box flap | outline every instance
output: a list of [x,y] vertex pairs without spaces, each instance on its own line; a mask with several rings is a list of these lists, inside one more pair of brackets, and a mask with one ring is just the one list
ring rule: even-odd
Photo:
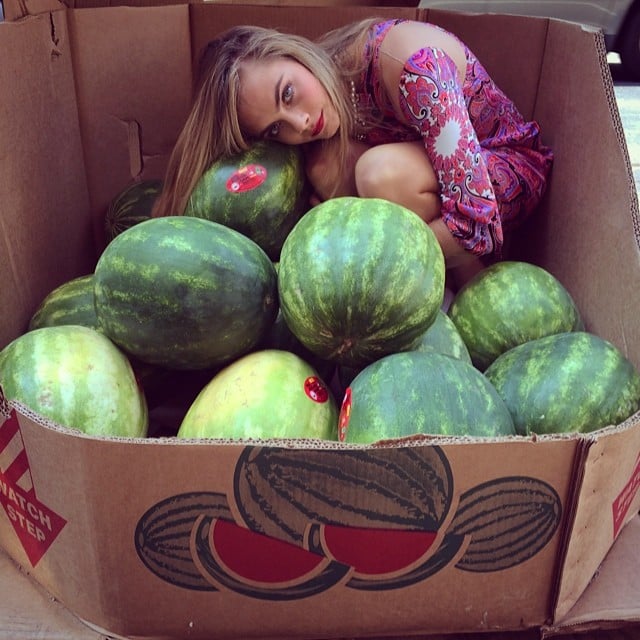
[[637,561],[640,538],[640,516],[635,515],[623,530],[579,600],[567,613],[552,626],[543,627],[543,637],[548,637],[591,630],[624,629],[626,623],[633,624],[637,631],[637,624],[640,619],[640,574]]
[[555,615],[556,620],[564,618],[583,592],[609,550],[627,522],[636,517],[640,508],[640,431],[637,427],[640,420],[640,416],[636,415],[619,428],[601,431],[594,435],[584,462],[584,472],[574,508],[573,525],[568,531],[570,538],[561,574],[561,579]]

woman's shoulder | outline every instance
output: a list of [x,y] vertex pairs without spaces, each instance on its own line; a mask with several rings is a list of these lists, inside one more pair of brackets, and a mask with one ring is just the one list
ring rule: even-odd
[[376,26],[377,35],[376,40],[377,48],[384,54],[384,58],[403,64],[417,52],[428,48],[441,50],[463,71],[466,66],[468,50],[465,44],[454,34],[433,23],[408,20],[400,21],[385,21]]

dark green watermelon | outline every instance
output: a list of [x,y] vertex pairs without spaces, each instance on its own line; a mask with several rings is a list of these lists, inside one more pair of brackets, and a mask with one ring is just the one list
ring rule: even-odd
[[42,301],[30,319],[28,330],[32,330],[48,326],[56,326],[73,324],[85,326],[98,330],[98,322],[94,305],[94,278],[92,273],[65,282],[51,291]]
[[[416,341],[409,350],[423,352],[435,352],[459,359],[471,364],[471,359],[465,344],[455,326],[443,310],[439,310],[433,323]],[[351,367],[344,365],[339,365],[336,370],[338,387],[342,395],[351,382],[363,367]]]
[[147,219],[151,218],[153,207],[163,187],[163,181],[155,179],[136,180],[130,184],[111,201],[105,217],[105,227],[108,242],[125,230]]
[[280,258],[278,284],[282,312],[287,325],[304,346],[321,358],[348,366],[361,367],[391,353],[408,349],[432,323],[443,301],[445,265],[441,248],[431,229],[408,209],[381,199],[342,197],[326,201],[311,210],[298,222],[285,241]]
[[284,240],[295,224],[307,209],[307,199],[306,182],[302,155],[299,148],[270,141],[258,142],[249,150],[232,157],[219,159],[205,172],[191,194],[184,215],[204,218],[228,226],[244,234],[262,247],[272,260],[277,260]]
[[449,316],[456,326],[468,349],[474,365],[483,371],[498,356],[509,349],[525,342],[551,334],[583,329],[583,325],[580,313],[570,294],[558,279],[545,269],[531,263],[516,261],[503,261],[485,268],[463,286],[454,298],[448,311]]
[[640,376],[631,362],[611,343],[589,332],[566,332],[537,339],[515,347],[498,357],[485,371],[486,378],[493,384],[511,412],[518,433],[523,435],[532,433],[541,434],[568,432],[588,432],[610,425],[618,424],[640,409]]
[[469,363],[435,352],[409,351],[386,356],[363,369],[352,381],[343,398],[339,424],[341,441],[357,443],[370,443],[387,439],[423,434],[481,437],[495,437],[515,434],[512,418],[504,402],[486,377]]
[[172,369],[205,369],[224,364],[252,350],[261,340],[274,321],[278,308],[276,274],[272,263],[262,249],[250,239],[229,227],[211,221],[185,216],[170,216],[143,221],[118,235],[104,250],[95,269],[95,304],[101,330],[129,354],[144,362]]
[[432,351],[460,359],[471,364],[471,358],[465,343],[455,325],[448,315],[443,311],[439,310],[434,321],[431,325],[418,339],[412,346],[412,350],[428,352]]

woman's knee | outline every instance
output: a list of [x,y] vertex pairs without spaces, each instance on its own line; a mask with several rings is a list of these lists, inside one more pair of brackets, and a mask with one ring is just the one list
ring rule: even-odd
[[367,150],[357,161],[355,167],[355,183],[360,197],[383,197],[385,193],[393,192],[399,189],[403,182],[406,186],[406,169],[398,159],[398,154],[390,149],[388,145],[380,145]]
[[440,210],[439,187],[435,173],[421,142],[385,144],[370,148],[361,155],[355,166],[355,183],[359,197],[382,198],[400,204],[412,210],[427,222],[439,215]]

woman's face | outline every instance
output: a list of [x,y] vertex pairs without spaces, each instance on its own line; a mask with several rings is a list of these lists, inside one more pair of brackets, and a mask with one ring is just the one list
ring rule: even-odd
[[245,133],[253,137],[271,139],[287,144],[298,145],[321,139],[329,139],[335,135],[340,124],[338,113],[332,104],[326,91],[315,76],[304,66],[289,58],[279,57],[261,61],[250,60],[242,63],[240,67],[240,87],[238,115],[241,127]]

